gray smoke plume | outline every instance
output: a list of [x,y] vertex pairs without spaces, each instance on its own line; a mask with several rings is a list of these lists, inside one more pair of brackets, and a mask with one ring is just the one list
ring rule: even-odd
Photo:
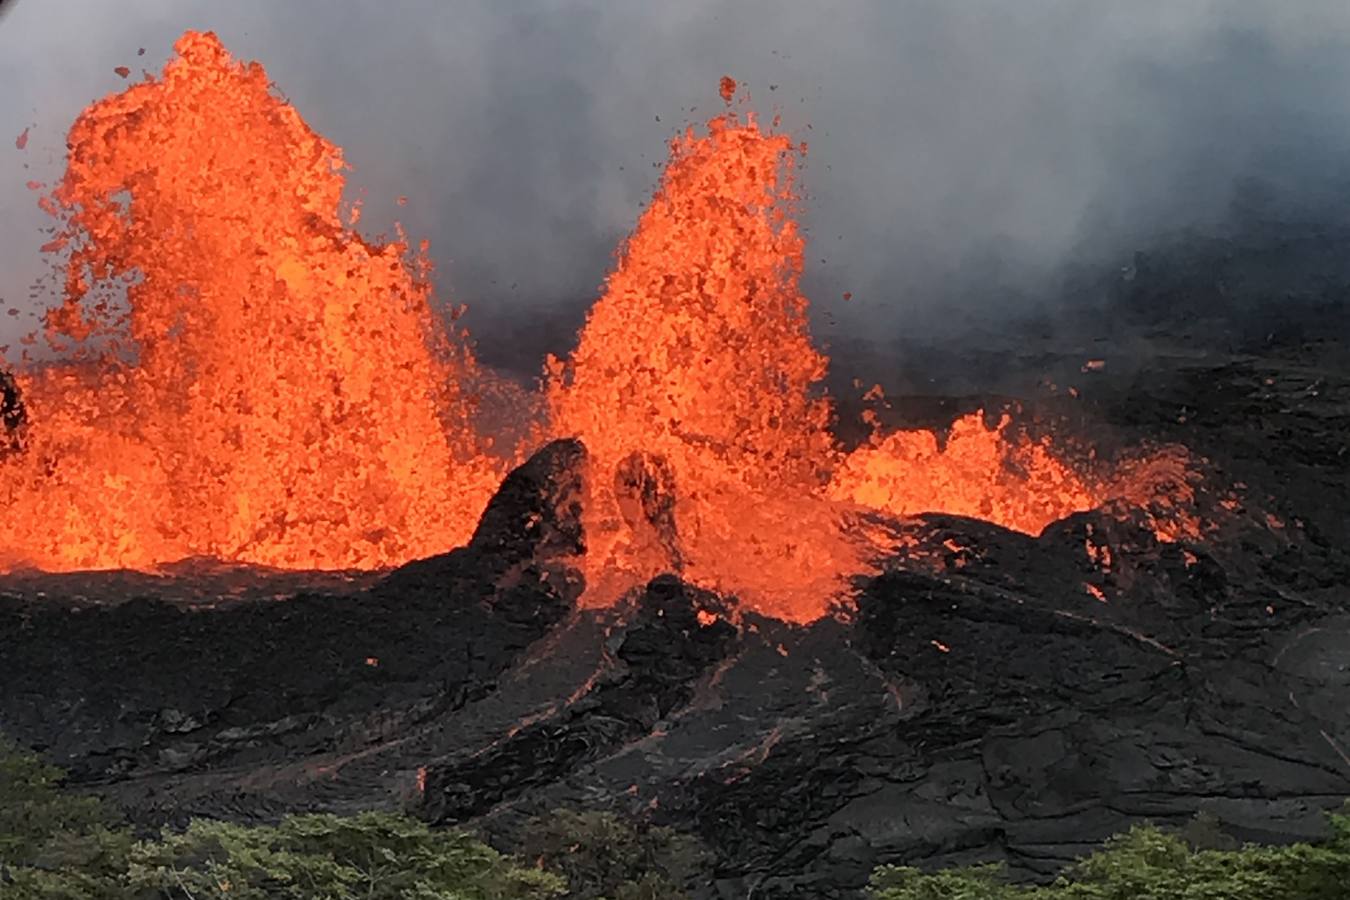
[[[1222,222],[1255,186],[1266,203],[1312,215],[1339,215],[1350,134],[1350,6],[1336,0],[1141,0],[1123,5],[1061,0],[840,0],[685,0],[679,3],[590,0],[397,0],[343,5],[321,0],[18,0],[0,24],[0,296],[20,313],[0,316],[0,345],[31,329],[51,287],[28,288],[43,273],[41,217],[24,182],[58,177],[66,127],[88,101],[124,86],[114,66],[158,71],[183,29],[214,29],[238,58],[259,60],[311,124],[345,149],[371,224],[401,219],[413,237],[430,238],[445,301],[470,305],[466,322],[500,358],[562,352],[657,179],[670,135],[717,112],[717,79],[727,73],[746,86],[763,120],[781,112],[784,128],[810,143],[805,213],[810,242],[808,285],[822,332],[910,333],[1004,315],[1046,291],[1056,271],[1075,258],[1113,259],[1160,230]],[[29,128],[26,150],[13,144]]]

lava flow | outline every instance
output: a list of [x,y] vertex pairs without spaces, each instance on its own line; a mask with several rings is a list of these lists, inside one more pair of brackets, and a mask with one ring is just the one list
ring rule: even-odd
[[[461,332],[445,333],[432,310],[425,251],[362,240],[341,208],[342,154],[270,90],[261,66],[234,62],[212,34],[187,33],[162,75],[91,105],[70,131],[68,172],[46,204],[63,219],[69,255],[64,303],[47,314],[47,340],[74,348],[62,365],[28,366],[18,374],[27,416],[23,449],[0,458],[0,569],[150,568],[192,556],[292,568],[381,568],[462,544],[508,464],[530,445],[495,453],[474,424],[473,386],[483,378]],[[789,620],[814,619],[886,550],[869,537],[869,521],[927,511],[953,511],[1035,534],[1051,522],[1120,495],[1061,460],[1050,444],[971,417],[957,421],[943,446],[930,431],[879,434],[852,454],[841,451],[831,431],[833,407],[819,386],[828,362],[809,339],[807,301],[798,290],[804,243],[795,221],[793,175],[805,148],[733,111],[735,83],[723,79],[726,113],[672,141],[672,161],[568,359],[549,362],[540,435],[579,436],[590,450],[586,575],[590,602],[603,602],[665,570]]]

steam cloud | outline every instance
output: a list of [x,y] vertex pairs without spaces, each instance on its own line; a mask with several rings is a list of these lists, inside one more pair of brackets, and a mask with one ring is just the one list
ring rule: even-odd
[[[764,119],[781,111],[785,128],[812,145],[804,180],[811,255],[807,283],[823,333],[912,331],[1006,311],[1015,292],[1034,294],[1056,268],[1074,256],[1126,254],[1140,238],[1164,229],[1222,221],[1254,182],[1280,206],[1338,217],[1350,137],[1350,8],[1337,0],[1149,0],[1110,7],[1067,0],[952,2],[761,0],[614,3],[603,0],[418,0],[337,6],[319,0],[135,0],[19,0],[0,21],[0,154],[0,297],[21,314],[0,316],[0,345],[30,331],[52,288],[29,289],[46,268],[38,251],[45,222],[24,182],[59,177],[65,130],[87,101],[125,86],[113,67],[158,70],[184,28],[214,29],[237,57],[259,60],[312,125],[344,148],[375,230],[398,217],[414,237],[430,237],[445,300],[470,304],[469,328],[534,364],[544,350],[563,351],[656,180],[673,130],[716,113],[718,76],[730,73],[746,86]],[[30,125],[27,150],[16,150],[13,138]]]

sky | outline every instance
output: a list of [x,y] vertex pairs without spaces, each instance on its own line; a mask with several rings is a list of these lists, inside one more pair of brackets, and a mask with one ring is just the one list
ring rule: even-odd
[[[411,198],[396,214],[413,238],[429,238],[444,302],[468,304],[467,326],[497,340],[527,340],[557,313],[562,321],[597,295],[616,247],[654,189],[671,135],[718,112],[721,75],[741,81],[764,119],[780,112],[785,129],[811,144],[803,181],[809,245],[806,285],[820,332],[899,334],[1012,314],[1050,284],[1051,273],[1076,258],[1121,256],[1158,231],[1225,220],[1241,187],[1257,181],[1282,203],[1334,207],[1350,151],[1350,5],[1338,0],[1134,0],[1127,4],[1079,0],[681,0],[387,0],[362,4],[314,0],[10,0],[0,24],[0,295],[22,314],[0,317],[0,345],[30,329],[49,288],[30,288],[45,270],[41,214],[24,182],[59,177],[65,131],[87,102],[125,86],[113,67],[159,70],[184,29],[215,30],[237,58],[257,60],[313,127],[343,147],[373,231],[394,218],[396,197]],[[568,334],[545,336],[558,352],[567,350]],[[13,140],[28,128],[26,150]]]

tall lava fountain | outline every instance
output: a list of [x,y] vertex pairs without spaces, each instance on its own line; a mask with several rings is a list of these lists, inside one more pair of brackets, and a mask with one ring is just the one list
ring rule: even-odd
[[48,207],[63,217],[70,247],[64,304],[47,314],[49,338],[82,344],[81,361],[33,371],[20,378],[30,422],[26,453],[5,465],[0,494],[7,529],[0,546],[0,566],[32,565],[49,569],[143,567],[192,556],[295,568],[379,567],[442,550],[466,538],[500,475],[473,434],[462,384],[475,363],[466,349],[438,330],[428,306],[429,285],[401,242],[382,245],[361,240],[341,219],[342,155],[271,91],[263,68],[233,61],[213,35],[188,33],[162,76],[92,104],[70,130],[68,168]]

